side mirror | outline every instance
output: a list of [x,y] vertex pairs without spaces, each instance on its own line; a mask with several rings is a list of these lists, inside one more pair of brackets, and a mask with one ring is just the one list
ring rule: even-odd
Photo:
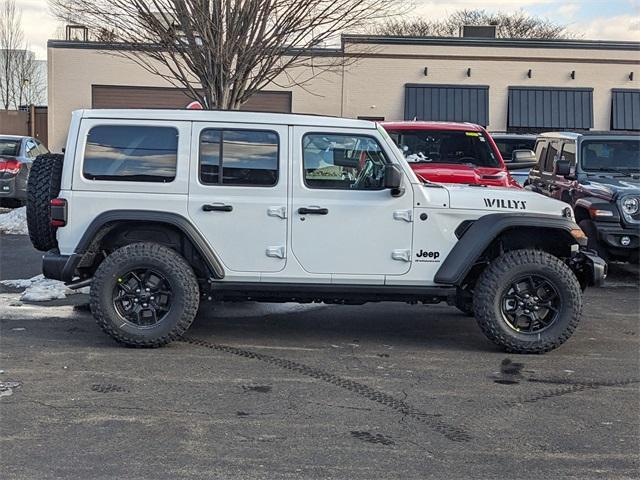
[[519,170],[530,169],[534,167],[537,163],[536,156],[532,150],[522,149],[520,150],[514,150],[512,153],[512,158],[510,162],[506,162],[505,165],[508,170]]
[[561,159],[555,161],[554,164],[554,174],[557,176],[566,176],[570,175],[570,163],[562,157]]
[[519,150],[514,150],[512,153],[512,161],[517,163],[534,162],[536,161],[536,157],[535,153],[531,150],[525,149],[521,149]]
[[399,166],[392,164],[386,164],[384,172],[384,188],[392,190],[392,195],[397,196],[401,195],[403,191],[401,187],[402,185],[403,172]]
[[354,159],[349,156],[349,151],[345,149],[339,148],[335,148],[332,150],[333,156],[333,161],[334,165],[347,168],[358,168],[359,164],[358,159]]

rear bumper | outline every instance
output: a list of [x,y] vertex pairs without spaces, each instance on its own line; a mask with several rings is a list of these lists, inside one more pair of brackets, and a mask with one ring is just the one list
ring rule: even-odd
[[17,191],[16,186],[16,177],[0,179],[0,198],[23,198],[24,196],[23,192]]
[[42,269],[43,274],[46,278],[68,282],[72,281],[76,273],[76,268],[83,256],[78,254],[66,255],[62,255],[56,250],[50,250],[44,254],[43,258]]

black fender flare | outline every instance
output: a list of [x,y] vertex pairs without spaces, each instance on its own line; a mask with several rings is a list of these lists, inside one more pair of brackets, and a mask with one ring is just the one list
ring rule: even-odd
[[[578,225],[570,218],[538,214],[522,213],[495,213],[481,217],[468,227],[460,239],[453,248],[435,275],[434,282],[438,284],[453,285],[460,286],[477,260],[496,237],[506,230],[519,227],[531,227],[561,230],[571,234],[572,230],[579,229]],[[586,238],[582,241],[574,240],[580,245],[586,245]]]
[[172,212],[166,212],[142,210],[112,210],[101,213],[90,224],[76,246],[75,253],[79,255],[86,253],[93,242],[96,236],[103,228],[109,224],[124,221],[133,221],[148,222],[171,225],[179,229],[193,244],[217,279],[222,279],[226,275],[221,261],[209,247],[206,241],[189,220],[183,216]]
[[[616,202],[606,200],[606,199],[595,197],[583,197],[575,201],[574,210],[582,208],[589,212],[591,208],[602,210],[608,210],[613,212],[613,216],[609,217],[599,218],[598,221],[617,222],[621,221]],[[588,218],[592,218],[590,213]]]

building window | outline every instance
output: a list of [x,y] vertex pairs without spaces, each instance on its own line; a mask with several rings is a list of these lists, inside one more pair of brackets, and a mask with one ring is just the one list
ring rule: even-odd
[[276,132],[255,130],[206,129],[201,132],[200,139],[200,182],[206,185],[253,186],[273,186],[277,184],[278,177],[279,138]]
[[356,135],[308,134],[303,137],[303,158],[305,183],[309,188],[324,189],[355,190],[381,190],[384,185],[384,174],[385,166],[388,162],[380,144],[372,137]]
[[120,125],[104,125],[91,128],[88,134],[84,157],[83,172],[84,177],[91,180],[129,181],[150,182],[170,182],[174,180],[176,175],[178,136],[178,132],[175,128],[167,127]]
[[508,94],[508,120],[507,131],[514,133],[536,133],[553,130],[558,131],[566,130],[575,131],[588,130],[593,127],[593,88],[523,87],[509,87]]
[[465,85],[405,84],[405,120],[411,120],[469,122],[485,126],[489,125],[489,87],[482,85]]

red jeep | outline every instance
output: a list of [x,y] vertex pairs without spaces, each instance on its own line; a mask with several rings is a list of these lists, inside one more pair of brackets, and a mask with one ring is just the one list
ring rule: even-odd
[[496,145],[490,135],[480,126],[468,123],[406,121],[404,122],[386,122],[381,124],[401,150],[417,175],[425,180],[441,183],[457,183],[518,188],[522,188],[509,174]]

